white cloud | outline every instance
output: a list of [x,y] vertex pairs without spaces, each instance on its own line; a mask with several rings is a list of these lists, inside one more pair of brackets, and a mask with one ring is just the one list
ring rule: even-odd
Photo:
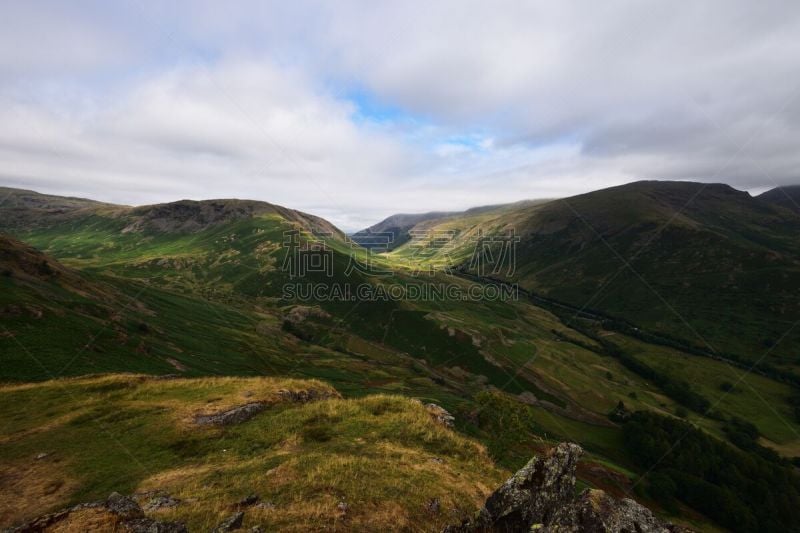
[[[754,189],[798,181],[800,125],[800,10],[792,1],[713,1],[684,4],[653,2],[549,3],[502,1],[298,2],[212,2],[111,4],[87,1],[77,5],[35,2],[0,7],[0,178],[6,184],[130,203],[231,196],[258,198],[322,214],[351,230],[394,212],[458,208],[525,198],[571,194],[642,178],[714,180]],[[349,94],[359,90],[404,114],[372,120]]]

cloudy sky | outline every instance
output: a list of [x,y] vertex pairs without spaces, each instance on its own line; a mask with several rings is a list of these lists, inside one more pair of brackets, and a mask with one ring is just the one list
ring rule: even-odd
[[800,181],[800,3],[788,1],[597,2],[470,0],[189,2],[8,0],[0,3],[0,184],[129,204],[225,197],[261,199],[325,216],[345,229],[358,229],[394,212],[416,212],[573,194],[640,179],[685,179],[722,182],[753,191]]

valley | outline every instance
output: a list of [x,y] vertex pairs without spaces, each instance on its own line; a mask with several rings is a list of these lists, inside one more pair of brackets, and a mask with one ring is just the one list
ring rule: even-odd
[[[788,527],[787,509],[800,500],[800,485],[791,462],[800,455],[800,329],[792,326],[800,317],[800,215],[785,206],[723,186],[670,182],[641,182],[561,200],[534,201],[397,219],[374,231],[401,227],[404,234],[390,250],[366,250],[322,218],[263,202],[218,200],[129,207],[0,188],[0,311],[0,357],[3,494],[18,490],[19,479],[36,479],[24,498],[42,503],[0,517],[2,527],[115,491],[126,493],[161,490],[192,504],[158,512],[202,531],[225,519],[229,502],[255,492],[275,506],[246,515],[269,528],[290,528],[291,524],[347,524],[352,529],[372,530],[397,515],[408,530],[437,530],[476,509],[491,490],[534,455],[566,439],[586,449],[578,484],[637,499],[671,520],[704,531],[729,526],[701,498],[681,499],[681,490],[661,490],[666,482],[694,488],[690,467],[647,468],[631,445],[630,416],[643,428],[665,423],[663,431],[710,438],[709,458],[729,454],[772,482],[786,472],[785,500],[755,505],[721,479],[716,486],[744,512],[743,525],[770,508],[777,518],[771,530]],[[406,287],[440,283],[468,295],[498,284],[518,287],[517,298],[402,298],[299,300],[286,297],[284,288],[293,282],[321,286]],[[197,430],[190,422],[194,415],[246,403],[250,397],[270,404],[268,411],[237,427]],[[294,406],[276,400],[277,390],[326,390],[326,399]],[[454,430],[435,425],[421,405],[437,403],[455,417]],[[368,493],[355,480],[375,469],[387,472]],[[513,265],[496,265],[511,234],[517,240]],[[308,268],[300,276],[287,271],[287,260],[311,267],[320,256],[331,268]],[[434,498],[452,515],[424,510]],[[31,449],[48,456],[31,464]],[[487,263],[475,263],[476,248]]]

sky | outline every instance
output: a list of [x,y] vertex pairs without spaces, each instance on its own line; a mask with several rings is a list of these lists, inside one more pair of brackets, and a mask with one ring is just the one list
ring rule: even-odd
[[511,1],[431,0],[376,1],[82,1],[0,1],[0,185],[136,205],[184,199],[245,198],[262,200],[324,216],[346,231],[358,230],[394,213],[451,210],[524,199],[566,196],[642,179],[663,179],[723,182],[754,193],[800,180],[800,5],[795,1]]

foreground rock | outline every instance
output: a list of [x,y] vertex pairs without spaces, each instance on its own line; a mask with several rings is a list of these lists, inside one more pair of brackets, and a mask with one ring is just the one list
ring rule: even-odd
[[588,489],[575,497],[575,470],[583,449],[574,444],[561,443],[544,457],[535,457],[494,492],[486,501],[483,508],[470,520],[445,528],[445,533],[499,532],[508,533],[537,531],[542,533],[587,532],[591,533],[620,532],[653,533],[684,532],[689,530],[661,521],[646,508],[631,499],[617,500],[601,490]]
[[71,508],[39,517],[23,525],[5,530],[4,533],[35,533],[53,531],[114,531],[130,533],[186,533],[187,529],[184,524],[176,522],[165,522],[146,517],[143,510],[134,499],[113,492],[106,501],[80,504]]

